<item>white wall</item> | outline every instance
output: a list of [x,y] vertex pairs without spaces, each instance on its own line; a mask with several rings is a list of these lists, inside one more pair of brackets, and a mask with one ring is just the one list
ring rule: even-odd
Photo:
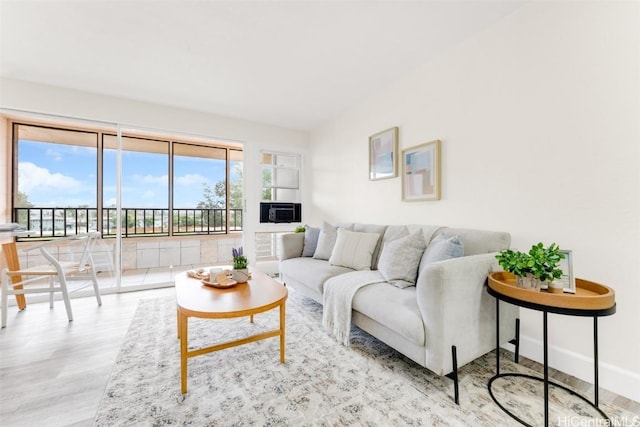
[[[301,131],[288,129],[198,112],[55,87],[7,78],[0,78],[0,108],[120,124],[126,127],[202,136],[244,143],[245,187],[246,209],[244,213],[245,221],[244,233],[246,254],[253,254],[254,242],[253,233],[262,229],[258,221],[259,184],[261,177],[259,164],[260,160],[260,150],[268,149],[304,154],[308,143],[308,133]],[[6,162],[0,162],[0,173]],[[7,189],[6,182],[2,182],[3,188]]]
[[[575,275],[611,286],[616,290],[617,314],[599,320],[601,385],[640,402],[640,166],[640,4],[629,2],[540,2],[527,5],[503,21],[352,108],[312,132],[307,166],[312,193],[311,222],[319,224],[323,219],[380,223],[424,223],[510,231],[514,248],[527,249],[539,240],[573,250]],[[442,201],[401,203],[401,178],[373,182],[368,180],[368,136],[393,126],[399,126],[400,149],[437,139],[442,140]],[[592,382],[592,320],[551,315],[550,322],[551,365]],[[522,310],[523,355],[541,361],[541,313]]]

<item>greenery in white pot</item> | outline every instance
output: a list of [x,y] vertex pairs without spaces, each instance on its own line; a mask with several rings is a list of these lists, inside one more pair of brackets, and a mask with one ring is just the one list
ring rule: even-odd
[[[496,258],[503,269],[515,275],[518,281],[518,285],[522,287],[539,289],[545,283],[550,283],[555,279],[562,277],[562,271],[559,265],[564,256],[560,251],[558,246],[554,243],[545,248],[541,242],[532,246],[528,253],[508,249],[500,252],[496,255]],[[536,280],[532,283],[531,278]]]
[[233,268],[237,270],[242,270],[247,268],[248,260],[246,256],[244,256],[242,247],[237,248],[239,249],[233,248],[232,247],[233,264]]

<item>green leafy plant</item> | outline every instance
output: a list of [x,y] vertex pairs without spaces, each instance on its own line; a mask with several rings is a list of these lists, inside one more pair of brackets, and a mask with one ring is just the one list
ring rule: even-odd
[[240,247],[238,249],[234,248],[232,248],[233,263],[233,268],[237,270],[246,269],[247,267],[248,262],[247,257],[243,255],[243,249],[244,248]]
[[300,226],[296,227],[296,228],[294,232],[297,233],[304,233],[306,230],[304,226]]
[[522,277],[530,274],[542,281],[551,281],[562,276],[562,270],[558,267],[561,260],[565,256],[559,251],[559,247],[554,243],[545,248],[541,242],[532,246],[528,253],[521,252],[508,249],[500,252],[496,255],[496,258],[503,269],[516,275]]

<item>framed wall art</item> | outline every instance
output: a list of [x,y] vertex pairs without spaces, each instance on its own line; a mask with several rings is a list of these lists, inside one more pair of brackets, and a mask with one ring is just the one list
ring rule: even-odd
[[441,175],[440,158],[440,140],[436,140],[402,150],[402,201],[417,201],[440,200]]
[[369,137],[369,180],[377,180],[397,177],[398,137],[398,127],[394,127],[378,133]]
[[573,273],[572,260],[572,250],[562,250],[562,249],[558,251],[565,256],[560,262],[559,266],[562,270],[562,275],[559,279],[555,279],[555,282],[559,282],[563,287],[563,291],[569,293],[576,293],[576,287],[575,278]]

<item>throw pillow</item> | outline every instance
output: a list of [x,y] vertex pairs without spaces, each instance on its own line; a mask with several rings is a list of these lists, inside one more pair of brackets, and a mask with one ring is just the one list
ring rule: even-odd
[[320,230],[317,244],[316,249],[312,257],[316,259],[328,260],[330,257],[337,238],[337,226],[334,226],[324,221]]
[[305,232],[303,248],[302,257],[312,257],[316,250],[319,235],[320,231],[320,227],[312,227],[308,225],[305,225]]
[[428,245],[424,253],[421,265],[427,265],[432,263],[454,258],[456,258],[464,256],[464,249],[462,241],[458,235],[456,235],[449,237],[443,234],[439,234]]
[[387,282],[399,288],[404,288],[415,285],[419,264],[425,250],[426,246],[422,230],[418,230],[417,232],[408,236],[385,243],[378,264],[378,269]]
[[346,267],[356,270],[371,270],[372,257],[376,247],[380,235],[377,233],[354,232],[343,229],[338,229],[336,242],[329,260],[330,265]]

